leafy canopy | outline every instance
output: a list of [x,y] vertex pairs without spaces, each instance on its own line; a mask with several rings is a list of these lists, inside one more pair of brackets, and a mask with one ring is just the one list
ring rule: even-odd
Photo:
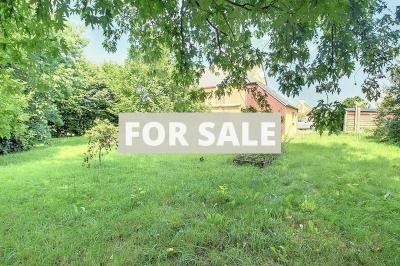
[[[399,53],[399,11],[389,10],[385,0],[339,0],[335,1],[287,0],[181,0],[159,1],[125,1],[121,0],[107,1],[94,0],[92,1],[18,1],[17,5],[7,1],[0,4],[0,19],[3,26],[0,38],[3,48],[10,51],[6,55],[11,58],[20,56],[12,47],[16,44],[25,49],[35,49],[35,44],[41,45],[42,37],[49,32],[62,28],[64,20],[72,13],[78,13],[87,25],[100,26],[103,30],[106,38],[105,45],[109,50],[115,50],[117,40],[125,33],[130,34],[130,42],[133,49],[142,50],[147,57],[159,57],[164,47],[173,53],[175,60],[175,80],[183,84],[192,84],[201,74],[205,66],[212,65],[229,74],[223,85],[240,85],[245,83],[246,71],[254,66],[261,65],[265,67],[269,75],[277,78],[282,92],[289,96],[297,95],[306,86],[316,86],[317,92],[324,93],[340,93],[339,79],[350,75],[358,62],[367,76],[362,88],[368,100],[376,100],[380,95],[378,80],[383,78],[387,67]],[[320,107],[334,111],[337,106],[321,103]],[[311,43],[317,47],[317,51],[310,50]],[[18,32],[17,38],[12,32]]]
[[[190,83],[207,63],[216,66],[230,74],[227,78],[226,83],[243,83],[248,69],[261,64],[266,66],[270,75],[278,77],[281,91],[288,95],[297,95],[304,86],[316,85],[319,92],[340,92],[339,79],[352,73],[358,60],[368,77],[362,88],[370,100],[379,96],[377,80],[383,76],[385,66],[399,53],[399,31],[395,27],[398,23],[394,13],[389,10],[384,0],[341,0],[337,1],[269,0],[177,0],[175,1],[116,1],[111,2],[100,1],[82,2],[77,4],[73,11],[80,13],[87,24],[102,26],[107,39],[106,46],[111,50],[115,49],[116,40],[124,33],[130,33],[132,47],[146,51],[146,55],[157,56],[162,47],[168,48],[176,57],[176,68],[181,78],[187,78]],[[311,54],[310,43],[315,43],[318,49],[317,54]]]
[[[358,60],[368,77],[364,85],[364,91],[369,99],[379,96],[376,80],[382,77],[384,69],[399,52],[399,30],[395,28],[399,23],[393,10],[389,10],[384,0],[348,0],[326,1],[286,0],[185,0],[157,1],[95,1],[41,1],[33,4],[29,1],[21,1],[16,5],[4,3],[0,5],[2,23],[6,22],[3,35],[8,40],[14,28],[27,28],[21,31],[30,36],[41,36],[47,29],[60,29],[63,25],[63,20],[72,13],[78,13],[88,25],[100,26],[104,31],[107,49],[115,50],[117,41],[123,33],[129,33],[131,37],[130,41],[133,47],[145,51],[148,56],[158,56],[164,47],[170,50],[176,58],[176,68],[190,83],[206,64],[214,65],[229,73],[227,82],[244,82],[245,71],[254,66],[262,64],[268,66],[269,75],[278,77],[281,90],[288,95],[297,95],[305,85],[317,85],[318,91],[341,92],[338,82],[341,77],[350,75]],[[312,42],[318,46],[317,54],[312,54],[309,47]]]
[[[38,23],[37,27],[42,26],[35,18],[35,12],[22,12],[26,15],[30,14],[29,18],[18,16],[14,19],[4,20],[4,4],[3,1],[0,5],[0,18],[2,23],[0,29],[0,151],[4,145],[9,146],[10,141],[18,139],[19,145],[12,146],[24,146],[35,140],[43,140],[50,136],[51,130],[49,124],[62,124],[55,101],[68,95],[72,87],[75,87],[73,75],[73,68],[76,58],[80,57],[85,42],[80,36],[79,30],[69,24],[65,24],[61,32],[54,29],[37,31],[33,24]],[[17,9],[21,6],[16,4],[13,9]]]
[[193,112],[204,111],[204,101],[207,96],[204,91],[194,87],[185,85],[174,80],[174,69],[172,65],[173,61],[167,51],[162,50],[157,60],[149,60],[143,53],[131,52],[130,57],[124,65],[118,65],[107,63],[100,67],[98,77],[114,91],[118,100],[116,106],[116,113],[121,112]]
[[314,122],[314,126],[316,131],[321,135],[326,129],[329,134],[340,132],[343,128],[345,109],[344,105],[340,102],[336,101],[332,103],[324,103],[321,99],[317,106],[313,108],[310,114],[309,119]]

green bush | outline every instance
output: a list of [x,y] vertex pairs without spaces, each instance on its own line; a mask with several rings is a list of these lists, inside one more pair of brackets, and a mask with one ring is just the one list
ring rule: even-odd
[[387,134],[387,138],[392,141],[399,143],[400,143],[400,110],[397,110],[397,111],[394,117],[393,118],[388,120],[386,124]]
[[389,110],[381,110],[379,113],[377,120],[377,127],[375,131],[374,130],[374,135],[379,138],[380,141],[391,141],[396,143],[400,143],[400,109],[398,109],[393,111]]
[[30,143],[24,142],[24,140],[13,135],[14,136],[12,136],[8,138],[0,138],[0,155],[3,155],[9,153],[21,151],[29,149],[31,146],[31,144]]
[[390,78],[393,84],[391,87],[386,89],[386,94],[379,106],[378,111],[377,124],[377,128],[374,133],[381,141],[390,141],[400,143],[400,65],[397,65],[391,69]]

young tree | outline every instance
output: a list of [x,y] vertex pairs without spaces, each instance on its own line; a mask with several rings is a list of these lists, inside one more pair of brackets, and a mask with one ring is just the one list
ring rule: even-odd
[[91,162],[96,156],[100,164],[102,163],[102,159],[104,155],[108,153],[117,146],[118,139],[117,134],[118,136],[118,130],[116,126],[107,120],[96,120],[93,127],[85,133],[88,137],[88,147],[86,152],[84,155],[84,165],[90,167]]

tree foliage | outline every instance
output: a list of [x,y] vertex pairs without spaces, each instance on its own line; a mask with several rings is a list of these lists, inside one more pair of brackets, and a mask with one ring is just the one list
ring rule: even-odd
[[346,108],[355,108],[357,104],[359,107],[366,108],[369,106],[368,102],[360,97],[361,96],[355,96],[353,97],[349,97],[343,100],[342,103]]
[[15,126],[25,119],[21,114],[23,109],[26,104],[26,99],[23,93],[23,83],[17,80],[12,77],[12,69],[2,69],[0,72],[0,78],[1,82],[0,89],[0,115],[0,137],[10,137],[11,132],[20,130]]
[[147,59],[143,53],[138,53],[132,52],[129,59],[124,65],[104,64],[100,70],[102,78],[106,84],[110,86],[116,94],[118,101],[116,108],[119,112],[191,112],[204,110],[204,102],[206,95],[204,91],[192,86],[187,86],[177,82],[174,78],[174,70],[173,65],[174,61],[166,50],[163,50],[158,58],[154,60]]
[[[266,66],[269,75],[277,78],[281,91],[287,95],[298,95],[304,86],[315,86],[318,93],[340,93],[339,79],[350,75],[358,61],[367,77],[362,88],[368,100],[377,99],[381,94],[378,81],[384,77],[386,67],[399,53],[399,23],[398,14],[388,8],[385,0],[358,0],[318,1],[290,0],[184,0],[158,1],[95,1],[43,1],[35,2],[27,1],[5,1],[0,6],[1,22],[4,26],[1,30],[1,39],[9,58],[21,57],[13,47],[23,47],[27,51],[45,48],[42,45],[45,35],[63,27],[63,20],[72,13],[78,13],[87,25],[100,26],[103,30],[106,40],[104,44],[109,50],[115,50],[117,40],[125,33],[130,34],[130,41],[134,50],[142,51],[147,57],[159,58],[164,48],[170,51],[174,58],[174,79],[178,82],[187,85],[192,84],[201,74],[206,64],[214,66],[229,74],[224,81],[225,89],[245,83],[246,71],[257,65]],[[316,54],[309,48],[312,42],[317,48]],[[339,116],[332,109],[327,115]],[[320,105],[326,111],[327,105]],[[19,32],[15,38],[13,32]]]
[[328,133],[331,134],[333,133],[338,134],[343,128],[345,110],[345,106],[341,103],[337,101],[327,104],[320,100],[317,106],[313,108],[310,114],[309,119],[314,122],[314,126],[316,131],[321,134],[326,130],[328,130]]
[[69,135],[81,135],[93,126],[96,119],[108,120],[116,124],[118,117],[115,108],[117,101],[116,96],[112,89],[102,79],[97,66],[92,65],[81,58],[74,63],[75,65],[71,71],[73,74],[73,79],[70,86],[69,92],[67,96],[58,98],[56,102],[63,124],[55,127],[54,134],[58,136]]
[[[21,150],[28,148],[36,141],[43,141],[51,136],[52,125],[59,126],[63,123],[56,104],[57,100],[67,96],[72,86],[71,82],[73,79],[69,70],[74,64],[76,58],[80,56],[82,47],[86,43],[82,39],[78,30],[71,25],[66,25],[63,31],[52,31],[46,32],[46,38],[31,43],[30,38],[40,38],[31,36],[23,29],[16,27],[14,32],[9,32],[7,27],[0,31],[6,38],[1,39],[6,42],[0,48],[0,76],[1,80],[0,87],[1,102],[0,107],[0,153]],[[3,25],[11,26],[10,22]],[[2,2],[0,9],[4,7]],[[37,43],[41,46],[36,47]],[[20,43],[22,39],[26,40]]]
[[[173,80],[173,58],[165,51],[158,60],[146,61],[141,53],[133,56],[123,65],[119,65],[108,63],[101,66],[92,65],[82,58],[82,50],[86,42],[80,35],[80,29],[69,24],[63,31],[51,33],[56,40],[62,40],[64,47],[54,54],[47,54],[40,51],[27,49],[26,57],[15,58],[12,64],[5,61],[0,61],[0,112],[0,154],[27,149],[39,141],[43,142],[52,136],[81,135],[93,126],[96,120],[106,120],[116,124],[119,112],[166,112],[199,111],[204,110],[203,102],[205,97],[204,93],[197,89],[185,86]],[[49,39],[46,44],[48,49],[59,45],[59,41]]]
[[400,65],[396,65],[391,68],[390,77],[392,84],[393,85],[386,89],[386,94],[379,106],[378,111],[377,124],[377,128],[375,131],[375,135],[383,141],[391,141],[395,142],[400,143]]

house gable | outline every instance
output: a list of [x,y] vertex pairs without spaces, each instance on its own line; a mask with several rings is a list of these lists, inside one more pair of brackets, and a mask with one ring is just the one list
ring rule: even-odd
[[[212,112],[241,112],[243,109],[253,107],[258,111],[262,111],[261,108],[255,99],[252,92],[255,88],[255,93],[263,93],[266,95],[268,104],[271,112],[277,112],[281,114],[282,121],[281,125],[282,135],[294,136],[297,129],[297,118],[298,108],[291,104],[283,97],[276,92],[270,89],[263,83],[253,79],[250,79],[248,74],[248,79],[247,90],[234,90],[228,95],[223,96],[219,98],[214,95],[208,99],[206,104],[210,106]],[[214,92],[217,88],[219,82],[223,80],[224,74],[213,75],[212,71],[207,70],[205,74],[201,78],[199,86],[208,92]]]
[[254,98],[252,91],[253,88],[255,88],[257,92],[261,93],[265,93],[267,96],[267,101],[269,105],[271,112],[278,112],[282,114],[282,115],[285,114],[286,110],[286,105],[269,92],[264,90],[262,87],[257,84],[248,84],[248,89],[246,93],[246,107],[248,108],[253,106],[256,110],[261,111],[261,109],[259,105]]

